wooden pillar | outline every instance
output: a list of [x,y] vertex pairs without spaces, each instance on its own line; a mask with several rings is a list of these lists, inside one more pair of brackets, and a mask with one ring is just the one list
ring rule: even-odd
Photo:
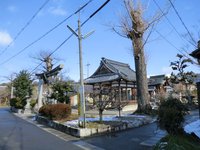
[[134,82],[133,84],[133,88],[131,85],[130,88],[130,93],[131,91],[130,95],[130,99],[133,100],[135,100],[133,98],[133,94]]
[[95,97],[94,88],[94,84],[92,85],[93,91],[93,96],[92,94],[93,102],[93,107],[95,104]]
[[128,89],[127,84],[127,80],[126,83],[126,100],[130,100],[128,98],[128,92],[127,87]]
[[134,88],[132,88],[132,94],[133,92],[132,97],[133,100],[137,100],[137,90]]
[[100,82],[99,84],[99,93],[100,91],[99,96],[99,104],[100,106],[100,102],[102,101],[102,87]]
[[121,80],[118,81],[118,84],[119,88],[118,86],[119,98],[118,107],[119,113],[119,118],[121,115],[121,85],[120,84]]

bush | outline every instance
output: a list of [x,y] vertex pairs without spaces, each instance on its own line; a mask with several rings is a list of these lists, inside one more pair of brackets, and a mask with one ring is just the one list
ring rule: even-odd
[[31,108],[34,108],[35,104],[36,106],[37,101],[35,99],[31,99],[30,104]]
[[11,99],[10,100],[10,106],[14,107],[18,109],[23,109],[24,107],[27,103],[25,99],[23,100],[19,98],[13,98]]
[[183,134],[179,135],[168,135],[163,138],[159,141],[154,148],[154,150],[199,150],[200,148],[200,139],[190,134]]
[[49,105],[46,105],[42,106],[39,110],[40,115],[47,117],[52,120],[52,119],[54,120],[58,120],[66,118],[71,114],[71,106],[68,104],[53,104]]
[[181,103],[178,99],[174,98],[170,97],[172,98],[169,98],[165,101],[162,102],[159,108],[158,113],[158,123],[161,129],[165,129],[169,134],[176,134],[182,131],[182,124],[184,120],[184,115],[186,114],[187,110],[186,106]]

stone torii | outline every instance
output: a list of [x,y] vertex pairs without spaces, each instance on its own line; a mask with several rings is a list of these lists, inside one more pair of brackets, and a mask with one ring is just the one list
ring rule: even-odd
[[38,100],[37,105],[39,111],[39,108],[43,105],[42,101],[43,89],[43,84],[48,84],[49,82],[49,77],[55,76],[63,69],[64,65],[62,64],[56,67],[50,71],[38,74],[35,75],[37,76],[39,80],[38,87]]

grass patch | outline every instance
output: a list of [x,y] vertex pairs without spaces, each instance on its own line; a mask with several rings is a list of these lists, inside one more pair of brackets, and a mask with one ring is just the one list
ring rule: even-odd
[[76,120],[79,118],[78,114],[69,114],[71,115],[67,117],[59,120],[55,120],[58,121],[61,123],[63,123],[67,121]]
[[104,128],[108,127],[108,125],[98,122],[87,122],[86,124],[86,128]]
[[200,150],[200,139],[199,139],[196,137],[189,134],[183,133],[185,134],[173,135],[168,135],[160,140],[160,142],[155,146],[154,150],[162,150],[160,149],[165,150]]
[[119,121],[104,121],[100,122],[98,121],[95,121],[91,122],[87,122],[86,125],[87,128],[101,128],[114,127],[122,125],[123,123]]
[[6,107],[10,107],[6,104],[0,104],[0,107],[3,107],[1,108]]

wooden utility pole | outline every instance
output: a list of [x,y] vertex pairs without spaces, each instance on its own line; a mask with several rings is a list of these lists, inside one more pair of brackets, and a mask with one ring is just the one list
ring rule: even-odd
[[14,98],[14,93],[13,95],[14,91],[13,82],[13,78],[11,74],[11,93],[10,97],[11,99]]
[[81,25],[80,16],[79,14],[78,25],[78,34],[69,26],[67,24],[67,26],[72,33],[78,38],[79,50],[79,61],[80,77],[80,90],[79,88],[80,94],[81,110],[81,112],[79,120],[79,125],[83,127],[84,129],[85,127],[85,99],[84,88],[83,73],[83,66],[82,51],[82,39],[84,39],[91,35],[94,31],[93,31],[89,33],[84,36],[82,36],[81,29]]

